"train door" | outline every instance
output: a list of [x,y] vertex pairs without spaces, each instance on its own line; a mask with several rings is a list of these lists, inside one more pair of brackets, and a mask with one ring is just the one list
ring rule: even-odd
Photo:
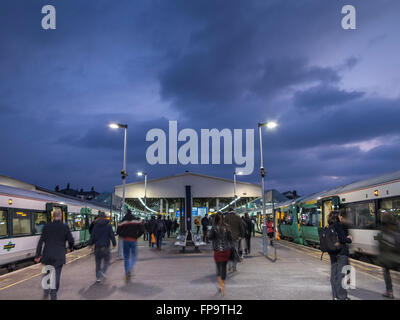
[[328,201],[323,201],[323,206],[322,204],[323,212],[323,226],[321,227],[324,227],[328,225],[328,221],[329,215],[332,211],[333,207],[332,202],[332,200],[326,200]]

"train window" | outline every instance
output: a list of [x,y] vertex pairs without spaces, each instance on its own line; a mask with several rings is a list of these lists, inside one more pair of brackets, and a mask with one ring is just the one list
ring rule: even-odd
[[69,213],[68,216],[68,225],[71,231],[74,231],[74,215],[73,213]]
[[13,235],[22,235],[31,234],[31,229],[30,216],[27,212],[19,211],[14,211],[13,214],[12,225]]
[[360,229],[372,229],[376,227],[376,223],[375,208],[374,202],[370,201],[369,202],[353,203],[347,204],[344,206],[346,213],[345,221],[353,228]]
[[7,217],[7,211],[1,211],[0,209],[0,237],[6,237],[8,234]]
[[318,226],[320,225],[321,217],[320,210],[316,208],[310,208],[304,209],[303,207],[300,218],[301,218],[301,224],[304,226]]
[[85,228],[85,219],[83,215],[77,214],[74,218],[74,230],[84,230]]
[[386,199],[384,199],[380,201],[379,206],[380,212],[390,212],[400,223],[400,197],[396,197],[398,198]]
[[41,234],[44,226],[47,222],[47,214],[44,212],[34,212],[32,213],[34,225],[34,233],[37,234]]

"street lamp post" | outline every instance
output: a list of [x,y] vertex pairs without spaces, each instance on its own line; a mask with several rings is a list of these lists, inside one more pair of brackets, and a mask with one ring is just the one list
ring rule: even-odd
[[146,198],[147,182],[147,173],[143,172],[137,172],[138,176],[143,176],[144,174],[144,198],[145,210],[145,214],[146,212],[147,206],[146,202]]
[[236,212],[236,206],[237,208],[236,204],[237,200],[236,187],[236,175],[240,175],[243,173],[239,172],[235,173],[237,172],[235,170],[233,175],[234,177],[234,207]]
[[[109,124],[109,127],[113,129],[123,128],[124,130],[124,145],[123,164],[123,168],[121,172],[123,183],[123,195],[121,213],[121,218],[123,218],[125,214],[125,188],[126,178],[128,175],[126,171],[126,163],[127,143],[127,131],[128,125],[126,124],[122,124],[113,123]],[[119,259],[123,259],[123,252],[122,239],[119,239],[118,248],[118,253]]]
[[271,121],[271,122],[262,123],[258,123],[259,134],[260,152],[260,163],[261,185],[261,190],[262,204],[263,226],[262,224],[263,230],[263,253],[266,258],[268,253],[267,250],[267,243],[266,216],[265,201],[264,182],[265,170],[263,164],[262,140],[262,135],[261,128],[263,127],[267,127],[268,129],[272,129],[276,127],[277,125],[276,123]]

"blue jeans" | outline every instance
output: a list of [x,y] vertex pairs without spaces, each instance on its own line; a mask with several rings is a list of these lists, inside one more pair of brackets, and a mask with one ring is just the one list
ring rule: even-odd
[[136,247],[137,243],[134,241],[123,241],[123,246],[124,260],[125,270],[126,274],[130,273],[136,261]]
[[163,233],[158,233],[160,234],[157,234],[156,240],[157,248],[161,248],[162,245]]

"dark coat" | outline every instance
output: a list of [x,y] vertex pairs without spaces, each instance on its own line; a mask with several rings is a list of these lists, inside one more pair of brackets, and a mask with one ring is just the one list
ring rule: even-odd
[[201,222],[203,229],[203,230],[207,230],[210,223],[210,222],[209,218],[205,216],[205,218],[204,216],[201,220]]
[[116,246],[116,241],[112,227],[108,222],[106,219],[100,219],[96,221],[92,230],[91,236],[89,240],[89,245],[93,245],[94,244],[96,248],[99,247],[109,247],[110,245],[110,241],[112,242],[113,246]]
[[[41,262],[46,265],[58,266],[62,265],[66,263],[66,243],[68,240],[69,247],[72,251],[74,244],[74,240],[68,225],[62,223],[62,221],[55,221],[47,224],[43,227],[43,230],[37,246],[36,255],[36,259],[42,255]],[[44,245],[43,253],[42,251],[43,243]]]
[[225,216],[225,223],[229,225],[232,236],[234,240],[237,240],[240,236],[240,238],[244,238],[245,232],[243,222],[239,215],[234,212],[228,212]]
[[337,222],[333,224],[333,228],[334,228],[338,235],[338,238],[342,248],[333,253],[330,253],[330,255],[340,255],[349,256],[349,252],[348,245],[346,244],[350,244],[352,241],[351,239],[347,238],[348,234],[348,228],[346,228],[341,222]]
[[244,219],[245,225],[246,223],[245,228],[245,236],[247,237],[251,237],[252,232],[253,228],[253,223],[251,219],[245,217]]
[[123,238],[128,238],[135,239],[139,238],[143,234],[145,230],[144,226],[141,222],[140,220],[126,220],[122,222],[118,226],[117,230],[117,234]]
[[157,219],[155,222],[154,228],[153,230],[155,235],[161,234],[166,232],[166,228],[164,220],[160,219]]

